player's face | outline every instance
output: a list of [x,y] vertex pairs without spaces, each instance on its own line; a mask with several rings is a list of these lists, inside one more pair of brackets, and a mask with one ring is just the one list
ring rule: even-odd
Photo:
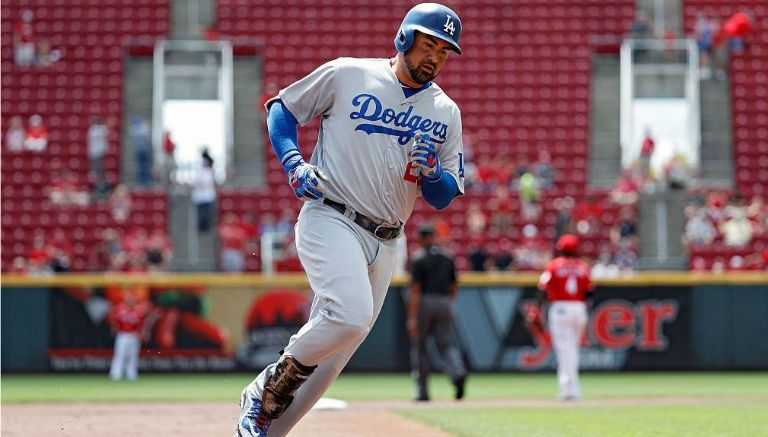
[[417,32],[415,38],[413,45],[405,54],[405,59],[407,68],[412,79],[419,84],[424,84],[434,79],[442,69],[452,49],[451,45],[447,42],[429,35]]

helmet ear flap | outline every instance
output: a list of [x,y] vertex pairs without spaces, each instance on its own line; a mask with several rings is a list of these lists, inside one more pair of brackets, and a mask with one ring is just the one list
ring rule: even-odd
[[398,51],[403,52],[407,51],[413,43],[414,38],[414,34],[413,30],[409,30],[401,27],[397,34],[395,38],[395,46]]

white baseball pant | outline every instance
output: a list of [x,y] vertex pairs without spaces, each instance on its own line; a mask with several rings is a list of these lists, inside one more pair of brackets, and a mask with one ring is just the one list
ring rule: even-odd
[[[289,341],[284,353],[292,356],[302,364],[308,366],[318,365],[317,369],[297,391],[294,400],[282,416],[272,422],[269,432],[270,437],[284,436],[312,407],[336,378],[369,332],[380,312],[394,272],[396,241],[381,241],[342,214],[318,201],[304,203],[295,228],[297,251],[314,294],[309,320]],[[247,388],[261,399],[265,381],[273,371],[275,364],[267,367]]]
[[110,369],[110,379],[117,380],[124,378],[131,380],[137,379],[138,375],[138,367],[141,344],[141,340],[139,334],[134,332],[118,332],[115,339],[114,352]]
[[557,363],[558,399],[578,399],[582,396],[579,381],[579,355],[580,343],[586,327],[588,317],[585,303],[580,301],[554,301],[550,307],[548,313],[548,323]]

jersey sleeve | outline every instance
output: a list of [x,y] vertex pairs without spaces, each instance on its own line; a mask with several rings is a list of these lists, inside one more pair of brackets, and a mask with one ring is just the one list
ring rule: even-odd
[[308,75],[280,91],[279,98],[300,124],[305,125],[314,117],[328,114],[333,106],[335,91],[335,80],[337,69],[337,60],[332,60],[320,66]]
[[464,194],[464,155],[463,151],[461,115],[460,110],[454,106],[453,116],[451,122],[450,128],[445,142],[438,152],[439,159],[444,172],[449,174],[456,180],[459,194]]
[[543,291],[547,291],[549,285],[552,279],[552,275],[549,269],[549,267],[547,267],[547,268],[541,275],[538,282],[538,288]]

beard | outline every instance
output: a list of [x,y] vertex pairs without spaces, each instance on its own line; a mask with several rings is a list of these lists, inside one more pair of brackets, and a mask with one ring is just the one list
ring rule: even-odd
[[[407,55],[405,58],[407,68],[412,79],[418,84],[423,85],[433,80],[435,76],[437,69],[437,65],[427,62],[423,62],[419,64],[412,63]],[[432,72],[426,72],[420,68],[425,65],[428,65],[432,67]]]

